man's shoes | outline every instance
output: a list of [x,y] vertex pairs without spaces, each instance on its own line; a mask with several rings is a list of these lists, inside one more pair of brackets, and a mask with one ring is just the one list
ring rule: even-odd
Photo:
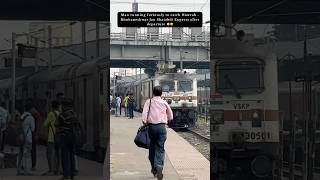
[[155,175],[158,174],[154,171],[156,170],[151,169],[151,173],[152,173],[154,177],[158,177]]
[[163,179],[163,175],[162,170],[163,170],[161,167],[157,167],[157,171],[156,176],[158,180],[162,180]]

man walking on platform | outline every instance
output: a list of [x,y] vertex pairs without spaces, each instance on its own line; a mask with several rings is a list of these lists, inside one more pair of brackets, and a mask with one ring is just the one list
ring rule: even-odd
[[153,93],[154,97],[146,101],[144,106],[142,115],[143,123],[148,125],[149,129],[150,142],[149,151],[149,159],[151,166],[151,173],[160,180],[164,179],[162,173],[164,165],[165,153],[165,143],[167,136],[166,128],[166,124],[173,119],[173,113],[170,107],[167,102],[162,99],[161,100],[162,90],[161,86],[155,86],[153,89]]

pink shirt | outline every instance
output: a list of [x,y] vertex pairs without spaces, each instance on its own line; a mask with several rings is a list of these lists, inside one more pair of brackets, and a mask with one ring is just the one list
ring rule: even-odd
[[144,106],[142,115],[143,121],[145,124],[147,122],[153,124],[165,123],[166,124],[173,119],[173,113],[170,107],[167,102],[162,99],[161,98],[160,96],[156,96],[151,99],[151,103],[149,117],[147,121],[147,117],[149,108],[150,99],[147,100]]

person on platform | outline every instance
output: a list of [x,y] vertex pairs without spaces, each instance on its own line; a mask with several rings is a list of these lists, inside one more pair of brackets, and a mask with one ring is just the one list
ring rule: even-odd
[[117,95],[116,98],[116,116],[118,116],[122,113],[120,113],[121,107],[121,100],[120,95]]
[[69,180],[74,178],[75,168],[75,136],[73,132],[72,123],[76,120],[76,116],[73,110],[73,100],[68,98],[64,98],[61,102],[62,107],[62,111],[59,116],[58,118],[57,129],[57,133],[59,133],[60,139],[60,145],[61,149],[62,161],[63,177],[59,180]]
[[35,109],[34,103],[32,99],[27,99],[27,104],[30,104],[32,107],[30,112],[34,119],[35,124],[35,128],[33,132],[32,130],[32,148],[31,152],[32,166],[32,170],[34,171],[36,170],[37,154],[37,138],[38,124],[40,121],[40,114],[36,108]]
[[130,93],[128,100],[129,114],[129,119],[133,119],[134,115],[134,111],[133,113],[134,109],[134,106],[135,100],[132,93]]
[[60,161],[59,147],[57,146],[57,142],[55,142],[56,133],[56,129],[55,125],[59,116],[60,112],[59,111],[59,102],[57,101],[52,101],[52,110],[48,113],[47,118],[44,123],[44,127],[48,130],[47,149],[48,173],[47,171],[44,175],[59,175]]
[[173,118],[173,113],[168,103],[161,98],[162,90],[161,86],[155,86],[153,89],[153,98],[149,99],[145,102],[142,115],[143,123],[144,124],[149,126],[150,147],[149,148],[149,159],[151,166],[151,173],[160,180],[164,179],[163,178],[163,173],[162,173],[164,165],[165,153],[164,145],[167,137],[166,126]]
[[[35,130],[35,122],[34,118],[31,113],[33,107],[31,103],[27,103],[24,108],[25,110],[23,114],[21,116],[21,122],[20,122],[22,130],[22,143],[20,148],[20,152],[18,156],[17,171],[17,175],[32,175],[34,174],[30,173],[31,167],[32,166],[31,162],[31,158],[32,140],[33,142],[32,134]],[[24,173],[21,172],[24,171]]]
[[5,133],[8,126],[8,124],[10,116],[8,112],[5,107],[6,107],[6,105],[4,101],[1,101],[0,104],[0,152],[3,152],[4,151],[5,141]]
[[128,101],[129,97],[127,93],[123,101],[124,105],[125,113],[125,117],[128,117],[129,115],[128,111],[129,113],[128,106]]

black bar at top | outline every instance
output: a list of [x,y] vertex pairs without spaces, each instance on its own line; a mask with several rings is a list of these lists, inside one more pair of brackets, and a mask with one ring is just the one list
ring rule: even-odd
[[202,27],[203,22],[202,21],[202,12],[118,12],[118,27]]

